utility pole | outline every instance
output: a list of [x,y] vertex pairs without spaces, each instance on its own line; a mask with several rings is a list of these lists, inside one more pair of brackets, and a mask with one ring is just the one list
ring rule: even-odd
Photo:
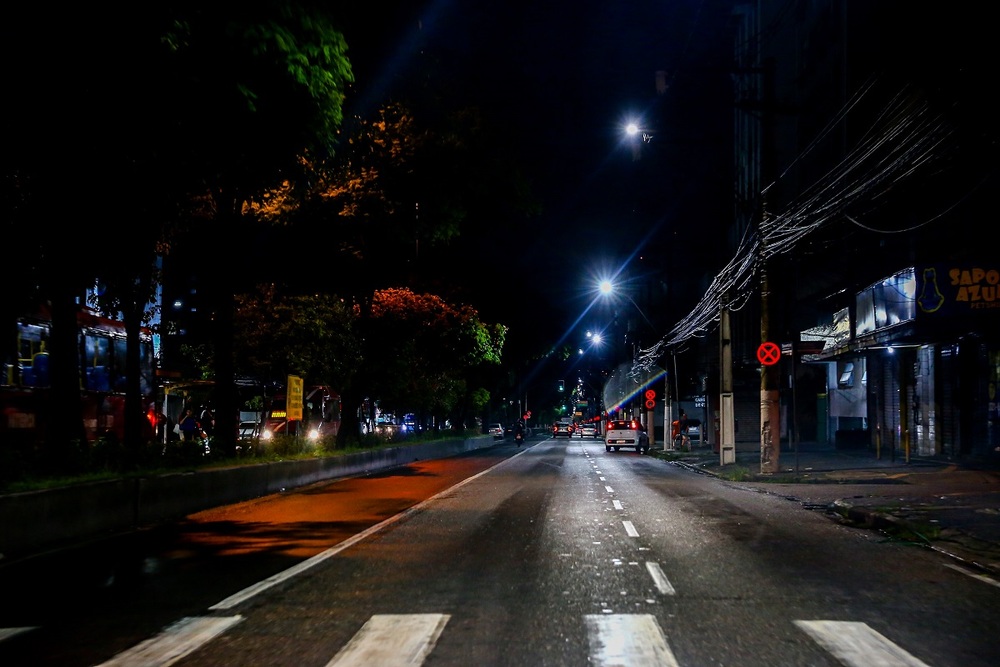
[[720,426],[719,441],[720,465],[735,463],[735,432],[732,364],[732,343],[728,300],[725,296],[720,315],[720,393],[719,410]]
[[[760,406],[760,426],[761,430],[760,451],[760,473],[775,473],[779,471],[780,437],[780,428],[779,377],[777,364],[764,365],[761,371]],[[761,262],[761,345],[770,341],[770,299],[766,260]],[[764,216],[766,221],[766,210]]]
[[[771,342],[770,301],[770,285],[768,271],[766,232],[770,215],[767,209],[765,194],[772,184],[775,172],[773,165],[774,157],[773,117],[775,102],[775,61],[768,58],[763,68],[761,118],[761,180],[762,188],[758,221],[761,281],[761,345]],[[777,364],[764,365],[761,371],[760,410],[760,470],[763,474],[779,472],[780,434],[779,372]]]

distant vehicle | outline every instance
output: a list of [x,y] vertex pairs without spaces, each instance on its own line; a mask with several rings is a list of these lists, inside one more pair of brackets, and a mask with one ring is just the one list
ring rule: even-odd
[[249,440],[257,436],[259,432],[259,426],[257,422],[253,421],[242,421],[239,425],[239,440]]
[[612,448],[617,452],[623,447],[635,448],[636,452],[641,453],[648,452],[650,446],[647,432],[637,420],[613,420],[606,423],[605,437],[606,451],[610,452]]
[[601,434],[600,429],[598,424],[593,422],[589,422],[581,425],[576,432],[581,438],[590,438],[601,439]]
[[574,425],[570,422],[563,422],[561,421],[554,424],[552,430],[553,438],[563,436],[571,438],[575,430]]
[[284,393],[279,393],[272,396],[263,416],[260,428],[260,436],[262,440],[271,440],[274,436],[291,434],[303,436],[314,441],[337,436],[340,424],[340,395],[325,386],[313,385],[305,388],[303,398],[302,422],[288,420],[286,400]]
[[492,435],[496,439],[503,439],[505,436],[505,431],[503,426],[499,423],[491,423],[487,429],[487,433]]
[[390,421],[383,421],[376,424],[375,428],[375,432],[380,435],[387,437],[391,437],[397,433],[400,429],[399,425],[395,424]]

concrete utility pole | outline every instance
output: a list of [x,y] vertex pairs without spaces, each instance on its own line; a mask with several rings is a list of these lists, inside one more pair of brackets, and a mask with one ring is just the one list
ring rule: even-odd
[[[760,451],[760,473],[775,473],[779,471],[780,435],[779,377],[777,364],[764,365],[761,371],[760,410],[760,426],[761,430]],[[770,341],[769,286],[765,259],[761,266],[761,345]]]
[[732,365],[732,344],[730,324],[730,311],[727,301],[723,303],[720,315],[720,398],[719,405],[720,427],[719,441],[720,465],[735,463],[735,433]]
[[[766,232],[770,215],[767,209],[766,193],[771,186],[775,174],[774,159],[773,115],[776,101],[774,88],[775,64],[774,59],[767,59],[763,66],[761,120],[761,178],[762,188],[758,221],[759,245],[761,256],[761,345],[771,343],[770,318],[770,287],[768,271]],[[761,371],[760,410],[760,451],[761,473],[774,473],[779,472],[780,432],[779,374],[777,364],[765,364]]]

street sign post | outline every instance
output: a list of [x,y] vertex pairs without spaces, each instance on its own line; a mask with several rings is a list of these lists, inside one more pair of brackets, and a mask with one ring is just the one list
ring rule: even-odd
[[286,405],[287,421],[301,421],[303,416],[303,396],[304,390],[302,378],[293,375],[289,375],[287,381]]
[[757,357],[761,364],[765,366],[771,366],[777,363],[781,355],[780,347],[774,342],[767,341],[762,343],[758,348],[757,353]]

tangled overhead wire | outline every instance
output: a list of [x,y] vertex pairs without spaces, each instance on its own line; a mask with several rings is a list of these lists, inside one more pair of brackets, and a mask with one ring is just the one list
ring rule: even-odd
[[[949,141],[955,131],[939,115],[932,115],[926,100],[901,90],[891,100],[859,143],[842,161],[794,199],[777,215],[762,214],[758,226],[748,225],[733,257],[719,272],[698,304],[655,344],[637,353],[630,376],[646,376],[668,350],[676,351],[684,342],[709,335],[717,327],[723,307],[735,312],[742,309],[759,290],[760,268],[770,258],[789,252],[806,236],[834,222],[844,220],[857,224],[851,213],[854,207],[877,199],[904,180],[929,167],[953,148]],[[835,128],[875,85],[870,81],[846,104],[821,133],[792,164],[801,159]],[[778,180],[788,172],[790,165]]]

